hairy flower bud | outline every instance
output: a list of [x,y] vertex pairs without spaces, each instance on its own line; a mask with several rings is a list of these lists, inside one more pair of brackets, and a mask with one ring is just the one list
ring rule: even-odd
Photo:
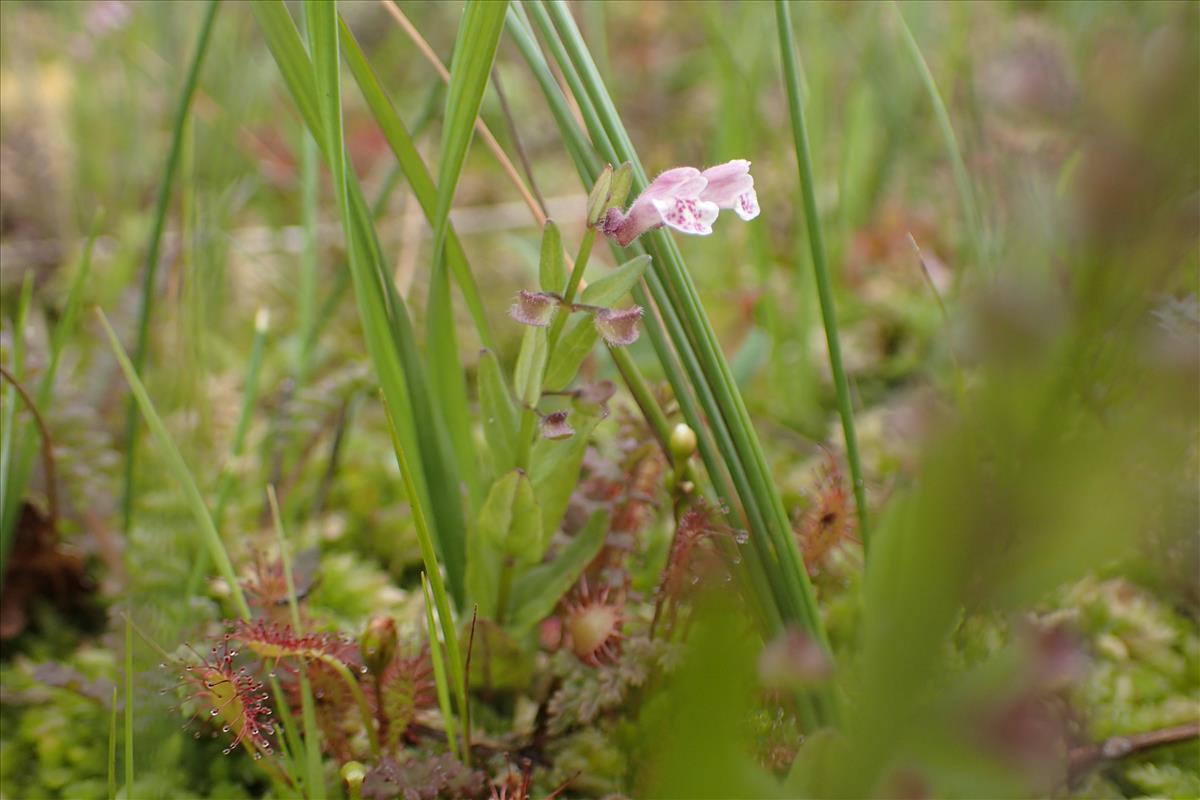
[[633,344],[639,338],[639,330],[638,325],[643,314],[642,308],[637,306],[622,310],[602,309],[596,311],[593,318],[594,324],[599,334],[609,345],[622,346]]
[[557,440],[569,438],[574,435],[574,430],[568,421],[568,411],[558,411],[546,415],[542,420],[541,431],[544,438],[552,440]]
[[538,327],[547,327],[551,322],[559,306],[559,298],[552,294],[520,290],[510,310],[511,317],[522,324]]

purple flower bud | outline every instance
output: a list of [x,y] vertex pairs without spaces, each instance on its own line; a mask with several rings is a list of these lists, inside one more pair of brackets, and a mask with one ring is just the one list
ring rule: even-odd
[[558,411],[547,415],[542,420],[542,436],[547,439],[556,440],[568,438],[574,435],[574,430],[567,420],[569,411]]
[[510,309],[510,316],[522,324],[539,327],[545,327],[550,324],[558,308],[559,300],[555,295],[521,290]]

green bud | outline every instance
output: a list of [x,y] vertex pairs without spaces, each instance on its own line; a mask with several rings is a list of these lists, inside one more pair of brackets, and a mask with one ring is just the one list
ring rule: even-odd
[[684,423],[678,423],[670,435],[669,444],[672,455],[679,460],[684,460],[688,458],[695,452],[697,445],[696,432]]
[[397,645],[397,632],[395,623],[392,618],[379,616],[371,619],[360,639],[360,647],[364,663],[374,676],[380,676],[391,662],[395,653]]
[[595,226],[603,216],[609,205],[610,188],[613,176],[613,169],[611,165],[606,165],[593,187],[589,196],[587,210],[587,226]]
[[360,762],[354,761],[350,761],[342,766],[340,772],[341,779],[346,783],[349,797],[353,800],[361,796],[361,787],[366,775],[366,769]]
[[628,161],[618,167],[613,173],[606,207],[624,207],[631,188],[633,179],[632,166]]

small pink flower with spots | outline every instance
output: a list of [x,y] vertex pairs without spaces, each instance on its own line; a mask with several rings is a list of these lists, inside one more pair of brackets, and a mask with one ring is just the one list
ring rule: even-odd
[[744,220],[751,220],[760,213],[749,161],[738,159],[701,171],[692,167],[678,167],[660,174],[632,204],[626,213],[617,208],[609,209],[601,224],[601,231],[624,247],[647,232],[665,225],[688,234],[705,235],[712,233],[712,225],[722,209],[732,209]]

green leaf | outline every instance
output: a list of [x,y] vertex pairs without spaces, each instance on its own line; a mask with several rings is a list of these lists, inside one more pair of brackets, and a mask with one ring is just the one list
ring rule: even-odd
[[496,475],[513,468],[516,464],[517,440],[519,425],[519,410],[512,397],[495,354],[485,349],[480,356],[478,371],[478,387],[484,432],[492,458]]
[[564,389],[573,381],[583,361],[594,347],[599,337],[595,327],[590,316],[583,316],[574,321],[569,329],[559,340],[550,359],[544,381],[544,386],[556,390]]
[[518,397],[524,405],[531,407],[535,405],[540,397],[548,350],[546,334],[543,328],[527,327],[524,334],[522,345],[514,372],[514,387]]
[[598,418],[575,413],[571,418],[576,433],[568,439],[556,441],[541,439],[534,445],[531,456],[531,477],[538,503],[542,510],[542,524],[548,538],[557,529],[566,511],[571,494],[578,481],[579,472],[590,434],[599,422]]
[[541,510],[535,500],[533,484],[522,470],[514,469],[501,476],[492,486],[480,511],[478,526],[481,537],[502,553],[512,557],[522,563],[536,563],[543,555],[547,539],[544,535]]
[[592,515],[585,526],[561,551],[552,561],[529,568],[515,579],[512,590],[512,604],[511,625],[518,633],[527,630],[550,614],[561,597],[567,593],[603,546],[608,529],[609,517],[606,511],[600,510]]
[[637,283],[652,260],[649,255],[639,255],[623,264],[613,271],[587,286],[581,296],[581,303],[603,307],[610,307],[630,291]]
[[558,228],[553,221],[548,219],[545,223],[541,245],[539,269],[539,280],[542,291],[550,293],[560,293],[564,291],[567,279],[561,236]]

